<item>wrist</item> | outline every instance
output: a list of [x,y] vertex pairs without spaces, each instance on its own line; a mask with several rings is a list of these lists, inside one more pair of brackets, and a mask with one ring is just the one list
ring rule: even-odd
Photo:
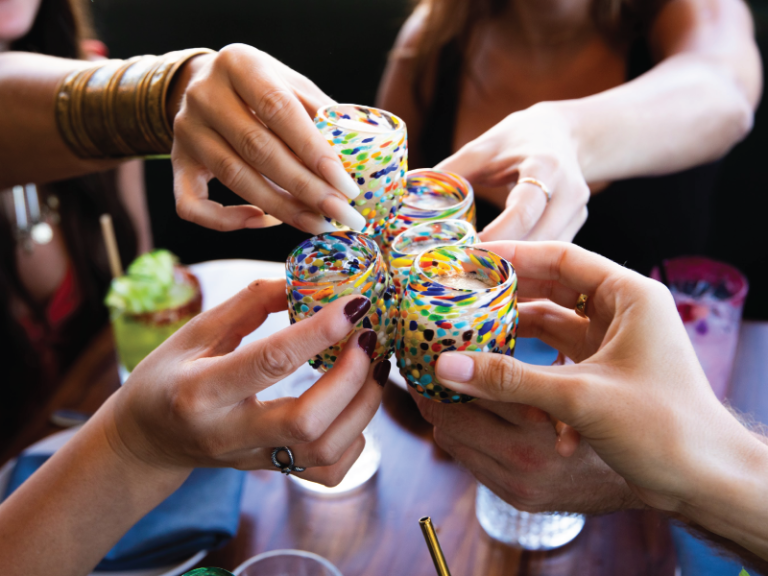
[[166,104],[169,125],[173,126],[174,120],[180,109],[182,104],[184,95],[190,82],[216,55],[216,53],[209,54],[200,54],[188,60],[176,73],[172,79],[168,92]]

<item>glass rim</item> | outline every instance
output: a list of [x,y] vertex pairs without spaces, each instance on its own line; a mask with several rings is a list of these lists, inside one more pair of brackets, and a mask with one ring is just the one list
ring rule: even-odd
[[391,118],[395,120],[397,127],[388,131],[384,131],[372,129],[364,129],[354,130],[354,132],[376,135],[396,134],[401,132],[405,133],[406,127],[405,123],[401,118],[394,114],[385,110],[371,106],[347,103],[340,103],[324,106],[317,110],[316,117],[329,124],[329,125],[338,126],[343,129],[350,130],[349,128],[339,126],[338,121],[328,116],[328,111],[332,109],[339,109],[349,107],[357,109],[364,108],[378,112],[381,116]]
[[425,228],[439,224],[443,224],[447,223],[463,229],[464,235],[456,242],[460,242],[470,234],[476,231],[470,222],[456,218],[451,218],[447,219],[441,219],[423,222],[409,228],[398,234],[392,242],[390,249],[391,253],[404,254],[410,256],[416,256],[424,252],[434,248],[441,248],[447,246],[451,246],[456,244],[447,244],[426,248],[416,252],[407,252],[398,248],[399,243],[402,242],[405,235],[414,231],[418,231],[421,228]]
[[[464,178],[458,174],[438,169],[424,168],[411,170],[406,172],[405,176],[406,182],[404,187],[405,193],[402,200],[402,204],[414,210],[427,211],[437,211],[454,209],[470,203],[474,201],[474,191],[472,185]],[[428,176],[430,173],[439,174],[457,182],[456,190],[460,191],[461,186],[465,185],[467,190],[466,196],[462,199],[453,204],[444,207],[429,209],[407,202],[408,192],[408,179],[412,176]]]
[[[492,251],[472,246],[462,246],[448,245],[428,249],[419,254],[414,260],[412,267],[418,274],[427,279],[430,283],[439,285],[447,290],[462,293],[487,293],[493,291],[499,291],[508,287],[516,280],[516,272],[511,263],[504,258]],[[428,276],[426,272],[420,267],[420,260],[429,252],[435,250],[439,250],[464,251],[468,250],[492,254],[500,259],[504,267],[507,268],[507,278],[502,282],[481,291],[476,289],[458,288],[448,286]]]
[[[299,280],[300,284],[295,284],[296,275],[294,274],[292,279],[286,278],[289,285],[293,287],[306,286],[339,286],[347,283],[351,281],[357,281],[363,274],[371,274],[378,260],[381,259],[381,253],[375,241],[363,233],[352,231],[345,231],[346,234],[352,233],[360,245],[367,249],[370,247],[364,245],[360,240],[365,239],[372,245],[372,255],[370,263],[367,267],[360,269],[357,273],[353,274],[342,280],[332,281],[305,281]],[[286,262],[286,268],[296,268],[294,253],[304,244],[302,243],[291,252]],[[308,242],[329,235],[334,234],[338,232],[327,232],[305,240]]]
[[295,549],[279,549],[261,553],[248,559],[235,568],[233,574],[238,576],[251,565],[263,560],[277,556],[289,556],[305,558],[313,560],[317,562],[327,569],[335,576],[343,576],[339,569],[327,559],[315,553],[307,551]]

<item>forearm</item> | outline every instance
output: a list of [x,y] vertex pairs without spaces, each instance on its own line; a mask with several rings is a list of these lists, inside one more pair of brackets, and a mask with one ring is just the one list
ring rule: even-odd
[[5,574],[12,576],[41,576],[49,574],[72,576],[87,574],[131,526],[174,491],[187,477],[189,470],[156,468],[141,461],[116,444],[111,412],[114,396],[76,436],[0,506],[0,554]]
[[641,77],[615,88],[583,99],[545,103],[564,116],[576,147],[580,166],[588,183],[670,173],[686,169],[719,158],[746,135],[751,127],[753,115],[752,97],[732,78],[720,68],[695,55],[679,55],[669,58]]
[[71,71],[93,66],[92,62],[58,58],[30,53],[8,52],[0,55],[0,189],[29,182],[43,183],[77,176],[114,167],[118,162],[114,160],[81,160],[69,149],[60,136],[55,120],[54,107],[56,87]]

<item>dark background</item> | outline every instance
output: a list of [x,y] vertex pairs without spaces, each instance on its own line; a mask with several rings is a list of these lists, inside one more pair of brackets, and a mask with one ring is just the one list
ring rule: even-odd
[[[97,31],[114,57],[123,58],[143,53],[158,54],[177,49],[202,46],[217,49],[234,42],[252,44],[308,76],[336,101],[373,104],[378,83],[389,50],[412,5],[411,0],[293,0],[269,1],[245,0],[93,0]],[[768,118],[763,107],[757,113],[753,132],[727,156],[719,178],[714,221],[707,255],[734,264],[747,274],[751,286],[744,317],[768,319],[768,234],[765,227],[768,216]],[[175,214],[170,161],[146,161],[147,192],[155,244],[172,250],[186,263],[225,258],[283,259],[305,235],[284,225],[268,229],[218,233],[184,222]],[[763,60],[768,59],[768,2],[752,2]],[[237,203],[240,199],[216,182],[211,182],[211,198],[226,204]]]

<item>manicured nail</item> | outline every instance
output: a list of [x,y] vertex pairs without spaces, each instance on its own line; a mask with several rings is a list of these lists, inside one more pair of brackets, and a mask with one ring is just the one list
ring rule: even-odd
[[447,352],[440,355],[436,367],[436,373],[439,379],[442,380],[460,383],[467,382],[472,379],[474,372],[474,361],[470,356],[459,353],[451,353]]
[[369,330],[362,333],[358,338],[357,342],[359,347],[371,358],[373,358],[377,342],[377,335],[373,330]]
[[333,224],[325,219],[322,215],[307,211],[299,214],[296,218],[297,226],[312,234],[317,235],[329,232],[339,231]]
[[360,190],[352,178],[339,163],[329,159],[323,159],[320,163],[320,172],[328,183],[343,194],[349,199],[353,199],[360,195]]
[[262,216],[252,217],[245,221],[246,228],[253,228],[255,229],[272,227],[277,226],[283,224],[282,221],[270,215],[264,215]]
[[367,223],[366,219],[353,207],[345,201],[340,198],[331,196],[323,201],[321,208],[327,215],[353,230],[361,231],[366,227]]
[[373,374],[374,379],[380,386],[384,387],[388,379],[389,374],[391,369],[391,363],[386,359],[377,364],[374,369]]
[[364,297],[359,296],[347,303],[344,308],[344,314],[350,323],[355,324],[365,316],[371,306],[371,301]]

